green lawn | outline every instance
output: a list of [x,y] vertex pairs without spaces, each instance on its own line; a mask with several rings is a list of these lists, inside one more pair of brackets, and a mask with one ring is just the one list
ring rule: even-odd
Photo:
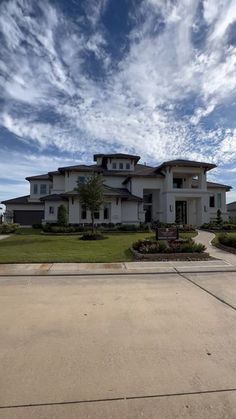
[[[0,263],[19,263],[42,262],[114,262],[129,261],[133,260],[132,255],[129,250],[132,243],[140,239],[149,238],[153,237],[153,233],[144,232],[142,233],[119,233],[107,234],[105,240],[95,241],[84,241],[79,239],[79,236],[42,236],[38,230],[30,229],[21,229],[19,233],[0,241]],[[188,237],[193,235],[191,233],[187,233]]]

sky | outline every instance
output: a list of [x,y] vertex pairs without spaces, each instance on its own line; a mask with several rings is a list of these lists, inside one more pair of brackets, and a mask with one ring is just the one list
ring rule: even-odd
[[54,170],[61,166],[84,163],[91,164],[95,153],[123,152],[141,155],[141,162],[156,166],[164,161],[177,158],[210,162],[217,164],[217,168],[209,172],[208,178],[212,181],[228,184],[234,187],[228,195],[228,203],[236,199],[236,0],[18,0],[0,0],[0,201],[29,193],[29,185],[24,177]]

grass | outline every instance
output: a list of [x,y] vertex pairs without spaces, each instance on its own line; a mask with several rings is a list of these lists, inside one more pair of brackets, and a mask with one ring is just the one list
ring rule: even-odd
[[[0,241],[0,263],[32,263],[37,262],[41,263],[46,262],[112,262],[133,261],[132,253],[129,250],[133,242],[142,239],[153,237],[153,233],[144,232],[140,233],[129,233],[107,234],[105,240],[99,241],[85,241],[79,240],[79,236],[45,236],[41,235],[39,230],[33,229],[25,229],[21,228],[16,235]],[[184,237],[192,237],[194,233],[184,233]]]

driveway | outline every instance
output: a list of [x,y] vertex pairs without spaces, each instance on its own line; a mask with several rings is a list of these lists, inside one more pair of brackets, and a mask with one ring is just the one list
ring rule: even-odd
[[67,418],[121,419],[154,418],[169,419],[180,418],[209,419],[236,418],[236,311],[236,273],[227,273],[134,275],[130,276],[77,276],[12,277],[0,277],[0,419]]

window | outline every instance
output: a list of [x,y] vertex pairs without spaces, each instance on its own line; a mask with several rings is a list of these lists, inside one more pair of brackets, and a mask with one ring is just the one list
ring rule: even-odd
[[209,206],[212,208],[216,207],[215,206],[215,195],[211,195],[209,198]]
[[33,194],[37,194],[38,192],[38,184],[33,184]]
[[100,212],[99,211],[95,211],[94,214],[94,219],[96,219],[96,220],[100,218]]
[[144,198],[144,203],[152,203],[152,193],[149,194],[149,193],[145,194],[144,193],[143,200]]
[[130,170],[130,163],[126,163],[126,169],[129,170]]
[[47,192],[47,185],[45,184],[41,184],[40,187],[40,194],[46,194]]
[[123,163],[121,161],[119,164],[119,169],[121,169],[122,171],[123,167]]
[[116,162],[113,162],[112,165],[112,169],[116,169],[117,167],[117,166]]
[[110,216],[110,204],[104,204],[104,209],[103,214],[104,220],[109,220]]
[[85,206],[82,206],[82,208],[81,219],[85,220],[87,217],[87,211]]
[[79,176],[78,178],[78,182],[82,184],[86,183],[85,182],[85,176]]
[[183,179],[181,178],[174,178],[173,181],[173,188],[178,188],[178,189],[183,187]]
[[217,193],[217,208],[220,209],[222,205],[222,197],[221,193]]
[[49,214],[54,214],[54,208],[55,207],[51,206],[49,208]]

